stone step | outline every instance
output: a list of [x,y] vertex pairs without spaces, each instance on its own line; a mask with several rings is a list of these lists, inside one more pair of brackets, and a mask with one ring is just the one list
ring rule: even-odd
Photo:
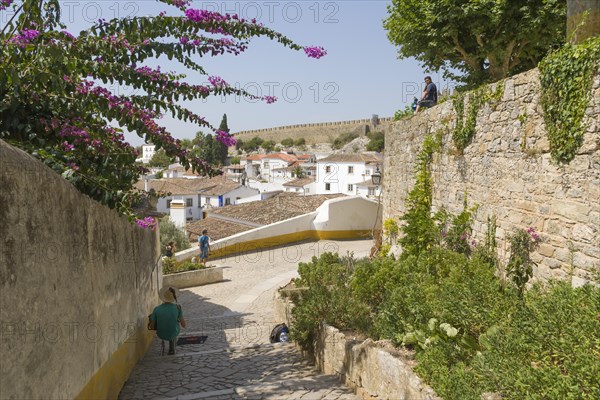
[[172,397],[224,390],[230,390],[240,387],[263,385],[282,385],[282,382],[292,382],[308,379],[317,380],[322,379],[312,365],[307,363],[295,347],[288,343],[277,343],[249,346],[236,346],[211,350],[190,352],[182,351],[172,356],[147,355],[138,365],[121,392],[120,399],[143,399]]
[[262,383],[206,392],[201,392],[185,394],[174,397],[165,398],[162,400],[189,400],[212,399],[280,399],[293,400],[297,399],[310,400],[354,400],[357,398],[349,388],[340,387],[336,377],[323,375],[316,378],[307,378],[295,380],[281,381],[274,383]]

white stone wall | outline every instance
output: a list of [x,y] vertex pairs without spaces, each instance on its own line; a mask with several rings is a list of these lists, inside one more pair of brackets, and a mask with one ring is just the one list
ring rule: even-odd
[[[538,265],[534,272],[536,279],[561,278],[570,279],[577,285],[593,279],[593,271],[600,268],[600,72],[594,78],[591,103],[586,112],[585,120],[589,125],[583,145],[575,159],[566,165],[556,165],[551,159],[540,99],[539,71],[535,69],[505,80],[503,97],[497,104],[484,106],[478,113],[476,135],[462,156],[455,149],[450,136],[457,120],[451,100],[395,124],[390,132],[386,133],[386,149],[384,167],[384,218],[401,216],[405,211],[406,198],[414,183],[416,158],[426,134],[444,131],[442,152],[434,155],[432,164],[434,209],[445,208],[455,213],[461,211],[465,192],[470,206],[479,205],[474,224],[474,234],[479,241],[483,240],[488,216],[496,215],[499,255],[506,261],[509,251],[507,236],[517,228],[534,227],[542,236],[543,242],[533,256]],[[519,115],[527,115],[523,124],[519,119]]]

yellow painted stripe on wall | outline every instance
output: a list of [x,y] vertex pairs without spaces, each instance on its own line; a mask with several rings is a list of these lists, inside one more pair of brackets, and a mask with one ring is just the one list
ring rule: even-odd
[[293,233],[258,239],[234,244],[218,248],[211,248],[210,257],[211,259],[224,257],[229,255],[250,252],[255,250],[267,248],[308,240],[364,239],[370,238],[372,234],[371,230],[353,230],[325,231],[307,230]]
[[138,331],[125,341],[96,372],[76,397],[77,400],[100,399],[116,399],[134,367],[147,351],[152,341],[154,335],[152,331],[148,331],[144,325]]

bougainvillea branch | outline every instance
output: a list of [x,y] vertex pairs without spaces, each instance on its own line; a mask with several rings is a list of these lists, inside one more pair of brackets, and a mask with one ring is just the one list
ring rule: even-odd
[[[252,20],[248,21],[233,14],[224,14],[190,7],[190,1],[170,0],[156,0],[174,7],[175,15],[160,14],[151,16],[101,20],[77,34],[68,31],[60,21],[60,2],[56,0],[27,0],[20,2],[0,0],[0,11],[12,7],[13,15],[0,31],[0,138],[27,151],[44,162],[71,182],[82,192],[138,222],[140,226],[152,226],[148,221],[135,215],[133,207],[142,194],[133,190],[133,184],[148,170],[134,162],[140,154],[125,141],[124,132],[134,133],[163,151],[174,161],[176,157],[183,166],[204,175],[217,174],[208,163],[189,154],[160,122],[163,115],[169,114],[173,117],[213,131],[215,139],[228,146],[235,145],[235,140],[229,133],[216,129],[200,115],[178,103],[182,100],[198,100],[213,95],[240,95],[273,103],[276,99],[271,96],[258,97],[230,85],[214,71],[207,73],[199,62],[203,58],[226,54],[239,55],[247,49],[251,38],[264,36],[294,50],[303,50],[309,58],[319,58],[327,54],[322,47],[300,46],[287,37]],[[145,64],[160,57],[174,60],[194,74],[195,85],[185,82],[186,75],[161,70]],[[115,85],[131,89],[130,94],[113,93]]]

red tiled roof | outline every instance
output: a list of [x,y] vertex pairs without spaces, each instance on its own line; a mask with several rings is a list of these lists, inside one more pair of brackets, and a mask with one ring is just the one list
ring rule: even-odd
[[248,160],[252,161],[257,160],[261,160],[266,155],[262,154],[254,154],[249,156],[248,156],[243,160]]
[[314,211],[326,200],[344,196],[343,194],[321,195],[300,196],[294,193],[285,193],[285,192],[266,200],[252,202],[221,207],[210,211],[210,214],[215,214],[230,218],[253,223],[266,225],[277,222]]
[[[252,226],[246,225],[215,218],[208,217],[202,220],[198,220],[187,223],[186,230],[191,241],[197,243],[198,238],[201,234],[202,230],[207,229],[208,231],[208,235],[212,241],[214,241],[255,228]],[[197,246],[197,244],[193,244],[192,246]]]
[[333,154],[326,157],[317,161],[318,163],[329,162],[354,162],[375,163],[379,163],[383,162],[383,156],[378,153],[347,154],[340,153],[342,154]]
[[283,153],[271,153],[263,156],[263,159],[278,159],[291,163],[295,161],[297,161],[297,157],[294,155],[287,154]]
[[[181,195],[198,194],[199,191],[209,186],[216,185],[210,179],[206,178],[193,179],[181,178],[165,178],[161,179],[152,179],[148,180],[148,188],[153,189],[157,192],[163,192],[170,193],[173,195]],[[145,184],[143,180],[134,183],[134,187],[140,190],[145,190]]]
[[302,178],[293,180],[289,182],[284,183],[283,186],[296,187],[302,187],[308,184],[314,183],[315,179],[311,177],[306,177],[308,178]]

